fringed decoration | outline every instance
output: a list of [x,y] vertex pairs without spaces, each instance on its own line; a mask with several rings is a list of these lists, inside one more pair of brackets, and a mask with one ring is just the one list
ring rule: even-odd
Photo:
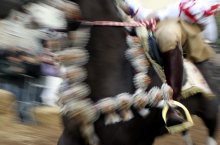
[[149,102],[150,105],[155,107],[156,106],[157,106],[160,101],[163,100],[162,92],[161,92],[160,88],[156,87],[152,87],[154,88],[150,88],[152,89],[148,92]]
[[76,31],[73,31],[69,32],[69,37],[71,41],[73,47],[80,47],[85,48],[85,45],[86,47],[88,40],[89,42],[90,34],[90,28],[80,28]]
[[209,86],[207,82],[204,77],[195,65],[191,61],[184,59],[184,67],[186,71],[187,75],[187,81],[182,88],[182,96],[185,98],[189,96],[193,95],[197,93],[201,93],[206,97],[211,99],[212,98],[215,96]]
[[60,105],[61,109],[61,113],[66,115],[70,118],[71,118],[75,121],[76,121],[80,124],[84,124],[93,123],[99,116],[97,109],[93,104],[93,102],[89,99],[85,99],[81,100],[77,99],[74,99],[74,100],[67,102],[63,105]]
[[148,43],[147,39],[148,41],[148,35],[149,35],[147,30],[146,27],[137,27],[136,30],[136,32],[139,38],[140,38],[140,43],[141,41],[142,47],[144,47],[146,52],[147,51],[149,50],[148,45],[149,47]]
[[173,98],[173,90],[167,83],[163,83],[162,87],[161,85],[162,96],[163,94],[163,99],[167,101]]
[[134,105],[138,111],[141,116],[145,117],[149,114],[150,110],[144,107],[149,103],[148,101],[147,94],[145,91],[148,87],[151,82],[151,78],[147,75],[150,64],[145,55],[144,54],[144,50],[142,46],[142,42],[140,38],[140,37],[127,36],[127,42],[130,48],[130,49],[127,50],[126,54],[127,58],[131,61],[132,66],[133,66],[137,73],[133,78],[134,84],[137,90],[133,96],[134,100]]
[[62,51],[56,52],[55,55],[55,59],[59,62],[64,65],[75,65],[80,66],[85,65],[88,61],[89,56],[87,50],[83,49],[75,48],[69,48],[69,49]]
[[60,91],[59,97],[60,95],[59,103],[64,104],[72,100],[77,99],[83,99],[90,94],[90,89],[88,85],[83,83],[79,83],[81,84],[74,84],[65,90],[61,92]]
[[98,112],[94,105],[93,104],[90,99],[87,99],[81,100],[76,99],[66,103],[65,105],[61,106],[61,113],[65,115],[71,119],[75,122],[79,124],[80,130],[82,135],[85,139],[88,144],[93,145],[97,145],[99,144],[99,140],[96,134],[95,133],[93,124],[97,119],[99,116]]
[[133,96],[133,102],[134,106],[138,111],[141,116],[146,117],[149,113],[150,112],[149,109],[145,108],[149,100],[148,101],[148,97],[147,95],[142,89],[138,89]]
[[76,82],[81,82],[85,80],[87,76],[87,73],[85,69],[81,67],[73,66],[68,67],[64,68],[66,69],[64,73],[61,73],[61,77],[64,79],[69,80],[67,81],[73,83]]
[[85,124],[81,125],[80,130],[82,134],[82,135],[86,140],[86,142],[90,145],[99,145],[100,141],[98,137],[95,132],[94,125],[90,123],[89,124]]
[[133,118],[134,115],[133,114],[131,110],[130,109],[131,106],[133,102],[132,97],[130,94],[126,93],[121,93],[123,94],[120,94],[116,96],[116,100],[118,104],[118,108],[120,112],[121,117],[123,121],[127,121]]
[[130,59],[135,58],[139,56],[144,54],[144,49],[140,47],[132,47],[126,51],[126,56]]
[[120,116],[116,113],[116,111],[118,108],[116,100],[113,98],[109,98],[111,97],[100,100],[97,104],[97,107],[101,112],[104,116],[105,114],[105,124],[107,125],[116,123],[121,121],[121,120]]
[[203,90],[202,89],[195,86],[192,87],[188,89],[182,90],[181,95],[183,98],[188,98],[190,96],[194,95],[198,93],[200,93],[204,96],[211,100],[212,98],[213,100],[216,96],[212,93],[208,93]]
[[136,88],[140,88],[144,90],[148,88],[149,84],[151,83],[151,79],[147,74],[143,73],[137,73],[134,77],[134,83]]
[[133,57],[132,64],[137,72],[148,72],[149,64],[149,63],[144,55],[140,55],[140,56],[134,58]]

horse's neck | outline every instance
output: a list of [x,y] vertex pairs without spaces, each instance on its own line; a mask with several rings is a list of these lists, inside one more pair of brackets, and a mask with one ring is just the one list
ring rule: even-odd
[[[88,77],[87,81],[92,90],[90,97],[95,101],[96,101],[102,98],[108,97],[112,97],[120,93],[127,92],[133,92],[132,73],[132,68],[125,56],[125,51],[127,47],[126,44],[126,30],[122,27],[99,26],[95,26],[91,28],[91,37],[89,42],[87,48],[90,54],[89,62],[86,67],[88,71]],[[83,17],[88,20],[100,20],[119,21],[120,19],[114,6],[112,0],[96,0],[97,3],[91,1],[87,1],[87,5],[84,4],[85,0],[80,3],[80,5]]]
[[110,97],[118,94],[124,92],[132,92],[132,80],[131,67],[128,61],[125,56],[126,45],[125,40],[125,34],[123,28],[102,27],[92,28],[92,36],[90,41],[88,45],[88,49],[90,54],[90,58],[89,62],[87,66],[88,72],[88,82],[91,88],[92,92],[91,96],[95,101],[101,98]]
[[89,20],[92,21],[102,20],[113,21],[121,21],[121,19],[119,15],[118,16],[118,12],[114,2],[114,0],[91,0],[77,0],[79,1],[78,3],[80,7],[83,19]]

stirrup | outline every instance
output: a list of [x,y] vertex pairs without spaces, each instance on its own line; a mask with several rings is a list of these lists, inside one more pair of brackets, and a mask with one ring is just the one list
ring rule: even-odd
[[[173,102],[169,102],[172,106],[176,106],[180,107],[184,112],[185,117],[186,115],[186,121],[180,124],[172,126],[169,126],[169,127],[166,125],[166,127],[169,133],[173,134],[176,133],[181,132],[187,129],[188,129],[194,125],[193,121],[189,112],[186,107],[182,104],[176,101],[171,101]],[[169,109],[169,105],[167,104],[166,104],[163,109],[162,112],[162,116],[165,123],[166,124],[167,124],[167,120],[166,121],[167,116],[167,113]]]

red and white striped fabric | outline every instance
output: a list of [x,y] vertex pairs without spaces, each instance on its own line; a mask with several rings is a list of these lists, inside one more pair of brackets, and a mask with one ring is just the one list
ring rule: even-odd
[[[181,16],[186,18],[193,23],[199,23],[200,21],[206,17],[208,17],[216,14],[217,11],[220,6],[220,4],[215,0],[182,0],[179,5],[180,11],[180,12],[179,16],[182,17]],[[185,16],[182,16],[183,15]]]

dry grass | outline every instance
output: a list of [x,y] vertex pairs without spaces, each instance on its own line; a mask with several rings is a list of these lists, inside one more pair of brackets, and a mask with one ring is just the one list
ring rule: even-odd
[[61,128],[62,128],[61,124],[57,124],[52,126],[46,125],[48,126],[42,125],[24,125],[17,122],[16,123],[16,119],[12,115],[1,115],[0,118],[1,121],[0,126],[1,130],[0,131],[0,145],[55,145],[61,133]]

